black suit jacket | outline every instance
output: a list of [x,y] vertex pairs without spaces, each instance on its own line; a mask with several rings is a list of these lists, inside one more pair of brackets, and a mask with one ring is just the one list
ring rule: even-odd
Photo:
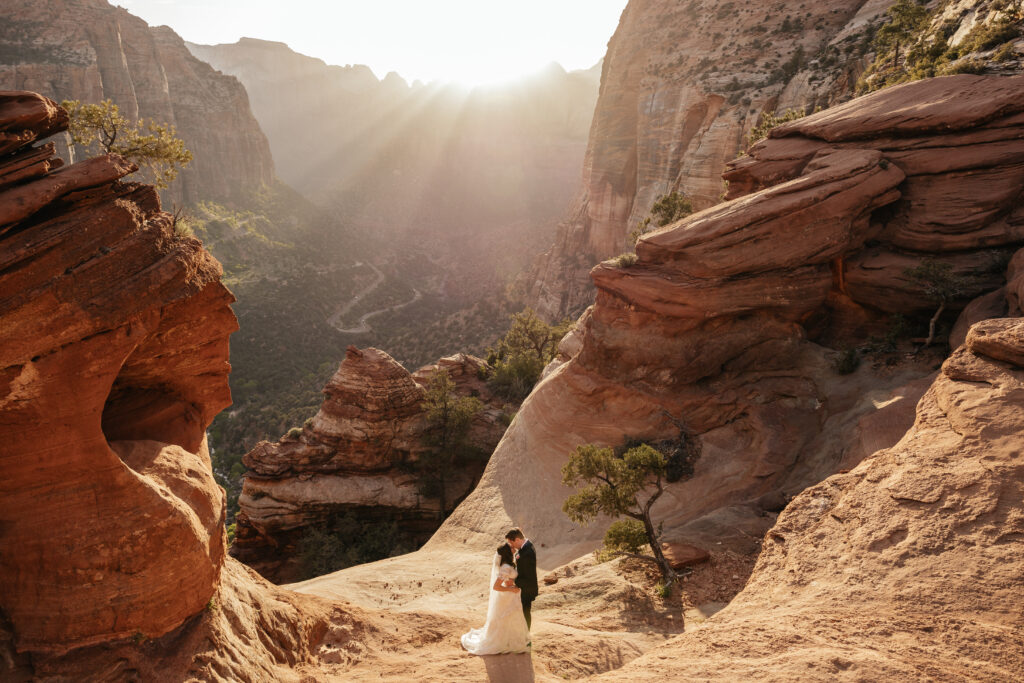
[[520,588],[522,597],[531,600],[537,597],[538,593],[538,585],[536,569],[536,555],[534,547],[531,542],[527,542],[519,551],[519,555],[516,565],[518,575],[515,581],[515,585]]

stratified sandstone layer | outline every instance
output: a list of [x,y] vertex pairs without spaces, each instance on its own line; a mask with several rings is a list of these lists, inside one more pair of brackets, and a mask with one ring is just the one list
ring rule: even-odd
[[[162,213],[153,187],[114,182],[135,167],[112,155],[65,167],[1,190],[0,265],[0,379],[0,440],[4,443],[0,489],[4,551],[0,560],[0,600],[14,626],[20,649],[57,650],[134,634],[160,635],[202,609],[215,590],[225,555],[223,494],[214,482],[204,444],[206,426],[231,401],[227,383],[228,335],[236,329],[229,292],[219,283],[220,267],[197,240],[176,235],[171,215]],[[65,127],[67,116],[53,102],[31,93],[3,93],[0,100],[5,135],[28,134],[27,142]]]
[[303,664],[328,661],[342,666],[362,649],[352,615],[324,602],[275,590],[225,554],[225,498],[211,471],[204,433],[216,413],[228,405],[228,336],[237,328],[230,293],[220,282],[220,266],[196,239],[179,234],[151,186],[117,182],[135,166],[113,155],[63,167],[51,144],[33,144],[67,127],[67,113],[37,93],[2,91],[0,97],[0,444],[0,678],[7,680],[193,680],[226,681],[299,680]]
[[31,0],[10,0],[0,5],[0,89],[34,90],[59,102],[65,98],[94,104],[110,98],[129,119],[145,118],[172,125],[194,155],[194,161],[184,169],[165,197],[179,204],[237,196],[241,190],[252,191],[273,181],[273,164],[268,143],[251,112],[246,91],[235,78],[221,74],[191,55],[181,38],[167,27],[150,28],[144,21],[103,0],[58,0],[42,3]]
[[[809,112],[851,99],[858,76],[869,63],[871,35],[892,0],[830,0],[823,2],[738,3],[707,0],[679,3],[668,0],[630,1],[608,48],[590,142],[584,163],[582,186],[550,249],[520,281],[537,309],[552,319],[582,310],[594,297],[587,271],[596,263],[632,248],[627,237],[660,196],[676,190],[690,198],[697,211],[718,203],[727,190],[733,198],[738,188],[722,184],[722,171],[747,145],[745,136],[769,112],[782,113],[792,108]],[[995,10],[994,5],[978,0],[962,0],[944,16],[959,36]],[[1019,73],[1019,63],[1012,59],[1001,71]],[[975,154],[991,160],[980,147]],[[960,207],[945,207],[955,216]]]
[[[654,509],[672,535],[686,541],[687,526],[736,504],[778,510],[788,496],[898,440],[913,421],[913,414],[895,404],[914,405],[934,361],[904,364],[897,372],[876,373],[867,368],[846,376],[835,373],[835,351],[810,341],[811,337],[839,346],[864,339],[885,311],[899,311],[926,322],[938,303],[905,270],[931,258],[973,275],[950,308],[963,308],[974,296],[1020,283],[1018,218],[1024,174],[1018,159],[1024,148],[1019,122],[1024,112],[1024,78],[958,76],[898,86],[812,116],[779,131],[731,172],[751,192],[643,237],[632,267],[606,262],[592,270],[598,299],[565,344],[580,349],[535,388],[496,451],[478,489],[460,506],[431,543],[481,533],[480,519],[493,519],[492,533],[514,521],[551,546],[578,540],[580,550],[602,536],[602,525],[577,528],[559,510],[568,492],[560,484],[559,470],[569,452],[582,443],[618,445],[630,438],[653,440],[677,437],[681,427],[702,443],[693,479],[672,485]],[[788,173],[779,172],[778,158],[795,158]],[[949,207],[957,207],[965,219],[952,228],[953,223]],[[944,115],[944,102],[971,102]],[[905,241],[929,229],[934,236]],[[570,559],[573,548],[564,548],[558,558]],[[973,181],[985,177],[989,193]]]
[[484,460],[460,466],[446,483],[446,509],[442,510],[439,498],[423,495],[414,463],[431,448],[423,442],[429,428],[423,403],[432,374],[440,368],[453,380],[455,395],[479,397],[484,406],[471,423],[468,441],[482,453],[490,454],[505,431],[506,405],[490,392],[479,371],[486,368],[486,361],[462,354],[444,358],[411,374],[382,350],[349,348],[344,361],[323,390],[326,397],[320,409],[299,434],[286,436],[276,443],[261,442],[243,458],[248,470],[239,499],[236,540],[231,553],[274,581],[289,581],[298,578],[297,545],[307,528],[325,524],[338,515],[351,513],[361,520],[394,520],[400,529],[421,542],[436,530],[444,514],[467,495],[483,471]]
[[850,472],[833,476],[802,493],[786,508],[768,535],[756,568],[742,593],[702,628],[666,643],[600,680],[659,681],[674,679],[803,681],[812,680],[945,680],[1016,681],[1024,668],[1022,596],[1024,592],[1024,460],[1020,449],[1024,424],[1024,318],[1000,318],[974,324],[964,344],[944,363],[942,371],[918,406],[916,422],[898,444],[873,454]]

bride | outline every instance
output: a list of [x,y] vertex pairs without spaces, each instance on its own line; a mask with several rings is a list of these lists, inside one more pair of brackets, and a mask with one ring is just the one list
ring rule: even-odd
[[528,631],[519,594],[520,589],[513,585],[517,574],[514,564],[512,549],[505,543],[498,547],[492,566],[491,584],[486,621],[481,629],[472,629],[461,637],[462,646],[470,653],[476,655],[489,655],[503,653],[518,653],[527,651]]

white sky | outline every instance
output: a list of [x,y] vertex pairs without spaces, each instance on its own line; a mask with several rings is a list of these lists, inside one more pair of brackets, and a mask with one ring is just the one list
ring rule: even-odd
[[234,43],[242,36],[286,42],[294,51],[321,58],[329,64],[368,64],[379,77],[395,70],[407,80],[445,80],[474,84],[505,80],[533,72],[555,60],[568,70],[588,68],[601,59],[627,0],[320,0],[110,0],[153,25],[168,25],[188,41],[205,44]]

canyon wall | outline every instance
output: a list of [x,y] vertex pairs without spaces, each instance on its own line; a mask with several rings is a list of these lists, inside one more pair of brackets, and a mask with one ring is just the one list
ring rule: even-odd
[[894,360],[896,364],[838,374],[838,348],[860,344],[890,311],[926,320],[939,304],[907,270],[926,262],[945,264],[965,285],[948,306],[957,311],[977,297],[1004,287],[1009,259],[1022,244],[1020,207],[1024,185],[1024,77],[999,78],[961,75],[912,83],[881,91],[777,129],[729,172],[739,196],[640,239],[636,263],[608,261],[592,270],[598,298],[565,345],[576,349],[530,395],[495,452],[480,485],[456,511],[430,543],[481,533],[480,519],[494,519],[491,534],[510,523],[520,524],[541,542],[565,545],[563,560],[601,537],[602,526],[577,527],[559,509],[568,492],[560,484],[559,468],[576,445],[588,443],[616,446],[629,439],[680,438],[680,428],[702,446],[692,480],[671,485],[654,509],[671,536],[686,537],[686,526],[739,504],[751,515],[783,506],[788,496],[898,440],[913,422],[912,407],[939,356],[926,352]]
[[414,240],[445,265],[460,290],[479,291],[483,282],[499,297],[503,283],[541,252],[577,188],[598,89],[599,68],[568,73],[557,64],[509,83],[469,88],[453,84],[406,84],[395,72],[379,81],[366,66],[333,66],[295,52],[280,43],[244,38],[237,43],[211,46],[188,44],[194,54],[225,73],[238,77],[249,92],[256,117],[267,134],[281,178],[313,200],[332,208],[362,230],[393,240]]
[[[344,361],[323,390],[326,397],[320,411],[297,433],[289,434],[276,443],[261,442],[242,459],[247,468],[239,503],[236,537],[231,553],[276,583],[305,578],[298,553],[303,534],[312,528],[326,528],[334,518],[350,513],[360,521],[394,523],[417,547],[437,529],[446,514],[472,490],[515,408],[493,394],[479,375],[489,368],[485,360],[460,354],[442,359],[411,374],[382,350],[349,348]],[[416,463],[436,448],[424,441],[431,429],[423,405],[432,374],[440,369],[453,381],[452,398],[474,396],[483,404],[469,426],[467,445],[481,457],[461,461],[445,475],[443,504],[439,492],[424,488],[424,480],[434,481],[432,472],[422,472]]]
[[229,404],[228,336],[238,327],[229,306],[234,298],[220,282],[220,266],[198,241],[176,230],[173,216],[161,211],[154,187],[118,181],[136,167],[112,154],[65,167],[52,143],[36,144],[67,127],[67,112],[37,93],[0,91],[0,442],[0,676],[7,680],[96,680],[160,678],[218,680],[292,679],[288,668],[345,643],[329,620],[348,618],[322,602],[277,591],[226,555],[224,494],[213,479],[204,433],[214,415]]
[[[762,4],[700,0],[682,3],[654,0],[630,2],[608,47],[592,132],[584,163],[582,184],[572,208],[559,227],[553,245],[518,282],[536,308],[551,319],[581,312],[595,295],[587,273],[594,264],[631,248],[627,235],[650,210],[657,197],[675,191],[687,195],[698,211],[720,202],[727,188],[720,177],[728,162],[747,146],[745,136],[768,112],[815,111],[852,98],[857,79],[872,59],[872,38],[891,0],[831,0],[819,3],[785,2]],[[981,1],[949,3],[938,22],[951,20],[961,35],[977,24],[1000,16],[997,8]],[[1020,73],[1020,59],[1012,59],[995,69],[1000,73]]]
[[993,318],[973,325],[964,344],[949,357],[917,408],[915,424],[897,444],[874,454],[848,473],[840,473],[802,492],[784,511],[766,537],[755,570],[741,594],[702,628],[670,641],[599,680],[660,681],[676,679],[801,681],[812,680],[942,680],[1007,681],[1019,678],[1022,667],[1024,541],[1024,472],[1019,439],[1024,427],[1024,318]]
[[191,55],[181,38],[167,27],[151,28],[142,20],[103,0],[58,0],[43,3],[26,0],[11,0],[0,7],[0,88],[37,91],[57,101],[68,99],[94,103],[110,98],[129,119],[146,118],[173,125],[195,157],[164,196],[176,204],[193,204],[202,199],[225,199],[256,190],[273,181],[274,171],[269,146],[250,110],[246,91],[236,79],[220,74]]

